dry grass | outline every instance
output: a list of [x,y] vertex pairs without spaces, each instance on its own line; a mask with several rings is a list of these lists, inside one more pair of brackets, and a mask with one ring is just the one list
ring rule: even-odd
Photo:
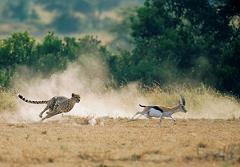
[[[99,99],[97,94],[93,94],[90,98],[87,98],[85,94],[82,95],[84,99],[80,104],[75,107],[76,110],[79,111],[83,108],[89,107],[89,103],[93,101],[101,108],[95,108],[90,106],[90,109],[96,111],[96,115],[100,115],[98,113],[110,112],[110,110],[115,109],[109,116],[115,115],[115,117],[120,117],[122,113],[116,113],[115,110],[119,110],[119,112],[123,112],[125,110],[129,112],[129,116],[133,114],[136,110],[140,110],[142,108],[138,108],[137,103],[142,103],[148,105],[155,104],[159,105],[172,106],[177,104],[179,99],[180,94],[184,96],[186,100],[186,109],[188,110],[187,114],[178,113],[174,115],[177,118],[192,118],[219,119],[223,119],[238,120],[240,117],[240,105],[238,101],[232,96],[224,95],[210,88],[203,86],[198,87],[186,86],[170,87],[162,89],[158,86],[150,88],[146,91],[142,91],[137,88],[135,84],[131,85],[128,85],[128,87],[124,88],[120,91],[114,90],[110,90],[103,95],[101,99]],[[32,111],[31,113],[35,112],[36,108],[33,107],[42,108],[41,106],[33,106],[28,104],[24,105],[20,103],[17,103],[15,94],[8,90],[0,90],[0,105],[1,103],[0,111],[9,111],[13,112],[17,111],[16,103],[18,105],[19,109],[24,106],[29,110],[23,112],[28,112]],[[29,94],[35,99],[47,99],[36,95]],[[133,95],[137,99],[129,100]],[[34,94],[36,89],[33,86]],[[55,95],[49,95],[48,98],[49,98]],[[106,100],[101,100],[105,97],[106,95]],[[39,92],[40,95],[43,92]],[[118,108],[115,108],[117,104]],[[26,89],[29,90],[29,87]],[[44,84],[40,84],[44,86]]]
[[179,95],[183,95],[186,100],[186,107],[191,114],[189,116],[192,118],[201,118],[201,114],[203,118],[218,118],[225,119],[229,118],[233,119],[240,118],[240,104],[233,96],[221,94],[221,93],[209,87],[202,85],[197,87],[189,86],[178,86],[170,87],[162,89],[158,86],[153,87],[148,89],[144,94],[149,100],[153,104],[160,104],[170,106],[177,104],[178,98],[179,100]]
[[0,89],[0,112],[15,112],[17,108],[16,99],[15,95],[12,91],[4,89]]

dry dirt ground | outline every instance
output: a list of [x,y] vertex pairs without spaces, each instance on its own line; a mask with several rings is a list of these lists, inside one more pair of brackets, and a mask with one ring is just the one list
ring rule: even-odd
[[87,119],[72,117],[64,117],[59,120],[48,121],[41,123],[18,123],[14,124],[6,123],[1,123],[0,140],[0,166],[44,166],[48,167],[67,166],[91,166],[102,167],[125,166],[217,166],[225,167],[232,166],[240,166],[240,120],[177,120],[176,126],[169,120],[164,120],[159,127],[159,121],[155,119],[148,120],[144,119],[132,121],[125,119],[116,119],[104,118],[96,120],[98,123],[94,126],[89,125]]

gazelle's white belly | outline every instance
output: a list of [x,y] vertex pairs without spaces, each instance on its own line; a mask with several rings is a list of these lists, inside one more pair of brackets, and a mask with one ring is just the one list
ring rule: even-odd
[[161,117],[162,116],[162,112],[153,108],[149,109],[149,116],[152,117]]
[[170,116],[174,113],[170,112],[166,112],[168,111],[164,112],[163,113],[163,117],[172,117]]

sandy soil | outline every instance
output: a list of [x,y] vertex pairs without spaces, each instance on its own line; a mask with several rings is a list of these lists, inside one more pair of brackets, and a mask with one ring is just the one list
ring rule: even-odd
[[1,129],[0,134],[0,166],[94,166],[98,167],[121,166],[219,166],[240,166],[240,120],[177,120],[176,126],[169,120],[164,120],[160,127],[158,123],[159,121],[155,119],[130,121],[126,119],[117,119],[103,118],[97,120],[97,125],[93,126],[89,125],[87,119],[72,117],[63,117],[61,120],[49,121],[42,123],[19,123],[15,124],[5,123],[0,124]]

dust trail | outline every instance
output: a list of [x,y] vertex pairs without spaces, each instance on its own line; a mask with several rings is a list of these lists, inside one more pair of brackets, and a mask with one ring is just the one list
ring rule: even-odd
[[206,95],[202,95],[203,97],[205,96],[205,98],[201,100],[201,104],[200,102],[195,108],[193,105],[191,110],[195,111],[190,113],[192,114],[188,114],[187,113],[186,118],[198,118],[217,119],[239,119],[240,117],[240,106],[238,102],[235,99],[224,96],[220,97],[218,96],[208,95],[211,97],[209,97]]
[[[240,117],[239,104],[235,99],[223,96],[218,96],[212,91],[205,90],[200,93],[195,89],[180,89],[173,91],[154,91],[151,93],[142,94],[138,87],[137,83],[132,83],[118,90],[105,87],[112,82],[108,70],[103,62],[95,57],[93,58],[81,56],[81,59],[74,63],[69,64],[67,69],[63,72],[54,74],[48,78],[45,77],[40,74],[36,74],[30,77],[25,75],[30,71],[26,68],[20,68],[18,74],[13,83],[15,89],[24,96],[32,100],[47,100],[54,96],[63,96],[70,97],[73,92],[81,95],[81,102],[75,105],[74,109],[67,114],[71,115],[97,117],[102,117],[106,116],[115,118],[120,117],[131,117],[137,110],[141,110],[138,105],[139,103],[146,104],[164,104],[170,106],[167,104],[177,104],[177,98],[179,94],[184,94],[187,102],[187,108],[189,112],[186,114],[178,113],[173,117],[180,118],[202,118],[219,119],[238,118]],[[39,119],[38,115],[44,107],[44,105],[29,104],[17,99],[18,107],[18,111],[15,116],[7,117],[9,122],[20,121],[38,121]],[[51,118],[53,119],[61,119],[61,115]]]
[[[146,102],[144,96],[140,94],[137,88],[137,84],[133,83],[121,89],[117,90],[106,88],[106,85],[110,82],[109,78],[109,74],[105,64],[101,60],[84,57],[77,62],[69,64],[67,69],[61,73],[56,73],[46,80],[40,74],[30,78],[25,75],[29,69],[21,69],[20,75],[15,80],[13,85],[21,94],[30,99],[35,100],[47,100],[54,96],[62,96],[71,97],[71,93],[78,93],[81,97],[81,102],[75,105],[73,110],[67,114],[81,116],[102,117],[107,116],[116,118],[119,117],[129,117],[133,115],[139,102]],[[17,117],[19,121],[23,119],[27,121],[35,121],[39,120],[38,115],[44,107],[44,105],[31,104],[25,103],[20,100],[18,100],[19,111]],[[62,118],[58,115],[58,119]]]

